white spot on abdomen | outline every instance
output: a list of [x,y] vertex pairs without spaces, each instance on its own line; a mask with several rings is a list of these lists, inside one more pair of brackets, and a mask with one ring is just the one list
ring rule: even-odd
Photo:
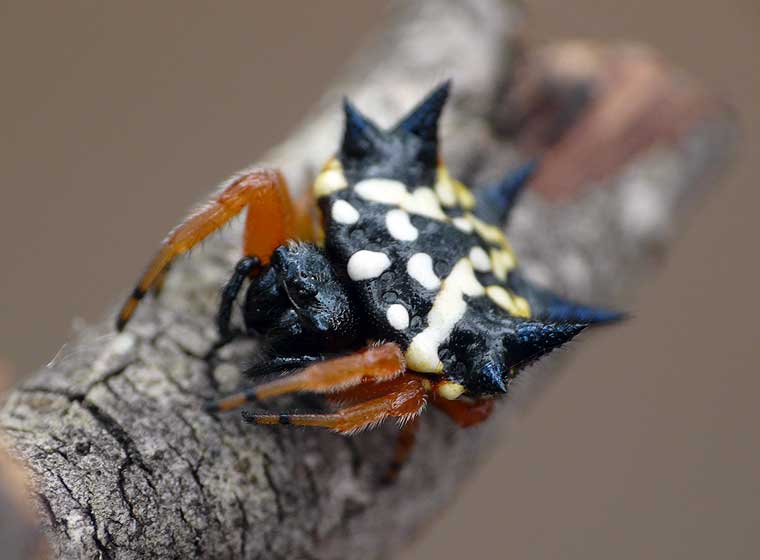
[[398,181],[389,179],[377,178],[363,180],[355,184],[354,191],[360,196],[366,200],[386,204],[401,204],[409,195],[406,185]]
[[426,253],[416,253],[410,257],[407,263],[407,271],[410,276],[424,287],[430,290],[436,290],[440,285],[440,280],[433,270],[433,262],[431,256]]
[[516,264],[513,254],[509,251],[501,249],[492,248],[490,252],[494,275],[501,281],[505,281],[510,270],[514,268]]
[[446,381],[441,383],[437,385],[437,391],[440,396],[448,400],[455,400],[465,393],[465,387],[458,383],[450,381]]
[[344,200],[339,199],[334,202],[331,209],[331,215],[334,221],[344,224],[355,224],[359,219],[359,212],[349,203]]
[[392,304],[387,310],[386,314],[388,322],[393,328],[400,331],[405,330],[408,328],[410,320],[407,309],[402,304]]
[[463,217],[457,217],[452,219],[452,224],[460,230],[467,233],[471,233],[474,229],[472,224],[467,218]]
[[366,200],[379,203],[398,206],[409,213],[421,215],[446,222],[447,218],[442,209],[439,200],[433,190],[429,187],[418,187],[410,194],[406,185],[396,180],[381,178],[372,178],[360,181],[354,185],[354,191],[361,197]]
[[497,285],[493,285],[486,288],[486,295],[495,303],[500,307],[509,313],[514,316],[530,318],[530,306],[526,299],[516,295],[513,295],[502,287]]
[[425,216],[439,220],[447,220],[446,216],[443,212],[438,199],[432,189],[428,187],[417,187],[411,195],[405,198],[401,203],[401,207],[405,210],[411,213]]
[[412,370],[425,373],[442,373],[443,365],[439,358],[438,353],[439,346],[449,337],[456,324],[465,314],[467,306],[463,295],[474,297],[484,295],[484,289],[475,276],[472,265],[468,259],[464,258],[459,260],[443,283],[440,291],[436,297],[427,318],[428,326],[413,338],[406,352],[407,365]]
[[491,268],[491,261],[489,256],[481,246],[473,246],[469,253],[469,257],[474,269],[480,272],[488,272]]
[[400,241],[413,241],[417,239],[419,231],[411,224],[409,216],[405,211],[397,209],[392,209],[386,215],[385,220],[386,226],[391,236]]
[[447,169],[442,166],[438,168],[437,175],[437,180],[435,186],[435,192],[443,205],[449,207],[455,206],[457,202],[457,198],[452,181]]
[[377,277],[390,267],[391,262],[388,256],[383,253],[364,250],[360,250],[352,255],[347,264],[347,271],[350,278],[354,281],[368,280]]

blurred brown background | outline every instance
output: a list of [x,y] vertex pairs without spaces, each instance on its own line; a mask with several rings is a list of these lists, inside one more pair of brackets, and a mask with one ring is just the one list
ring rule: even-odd
[[[668,58],[731,99],[738,109],[744,137],[739,159],[723,186],[693,213],[664,270],[643,288],[635,320],[581,344],[573,366],[516,424],[479,474],[463,488],[461,498],[407,554],[406,558],[760,558],[760,450],[756,429],[760,416],[757,241],[760,236],[758,164],[760,8],[757,0],[645,0],[622,2],[527,0],[531,39],[538,42],[576,36],[639,40],[659,48]],[[183,3],[0,2],[0,124],[0,256],[0,359],[21,373],[47,362],[66,338],[73,318],[96,319],[127,290],[164,233],[221,178],[253,160],[294,126],[375,21],[388,9],[384,3],[333,2],[323,4],[291,1],[276,3]]]

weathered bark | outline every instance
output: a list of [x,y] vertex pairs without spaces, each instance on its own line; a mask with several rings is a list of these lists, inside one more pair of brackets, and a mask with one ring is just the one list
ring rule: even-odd
[[[34,374],[6,397],[0,416],[5,446],[27,463],[34,482],[41,523],[54,557],[109,557],[374,558],[390,555],[446,505],[492,439],[504,428],[509,399],[499,407],[496,421],[468,431],[458,430],[438,412],[426,412],[414,454],[396,485],[382,487],[378,480],[392,453],[395,430],[391,425],[351,438],[314,430],[255,428],[242,424],[237,414],[216,418],[200,411],[203,400],[234,389],[239,381],[239,363],[255,349],[252,341],[233,343],[212,360],[206,357],[216,337],[212,320],[219,289],[240,252],[231,235],[216,239],[175,267],[160,301],[145,301],[128,332],[115,336],[111,320],[81,332],[52,365]],[[282,166],[295,190],[306,186],[310,174],[336,146],[340,128],[339,95],[345,93],[383,124],[390,123],[441,77],[454,77],[454,95],[443,122],[444,154],[451,168],[470,179],[492,178],[517,160],[510,134],[526,130],[498,109],[514,102],[504,98],[516,55],[515,42],[520,13],[498,0],[446,1],[399,2],[384,34],[362,52],[342,82],[328,94],[313,118],[268,158]],[[668,143],[655,133],[592,189],[577,192],[570,202],[556,206],[529,192],[514,217],[509,233],[529,274],[576,298],[623,307],[673,234],[678,217],[726,155],[733,129],[718,104],[706,103]],[[555,102],[541,105],[541,119],[556,120],[571,128],[583,121],[587,111],[615,95],[614,86],[574,104],[558,103],[577,90],[559,85],[547,93]],[[528,371],[519,390],[559,367],[556,358]]]

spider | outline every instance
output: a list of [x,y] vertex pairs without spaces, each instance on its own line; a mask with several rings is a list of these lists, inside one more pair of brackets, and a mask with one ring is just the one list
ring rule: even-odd
[[243,286],[248,283],[242,306],[244,333],[262,339],[265,358],[247,372],[254,381],[273,374],[284,374],[206,406],[213,413],[236,409],[248,403],[296,392],[325,394],[335,405],[331,410],[308,413],[243,412],[246,422],[262,425],[283,424],[326,428],[350,435],[394,417],[402,427],[392,467],[397,471],[410,452],[420,413],[429,401],[464,428],[488,419],[495,397],[505,393],[522,368],[570,340],[588,326],[618,320],[622,314],[569,301],[532,284],[522,275],[502,227],[537,165],[534,160],[511,172],[502,180],[473,192],[450,175],[440,156],[437,126],[451,87],[448,81],[436,88],[392,128],[383,130],[345,99],[345,127],[339,153],[327,161],[312,185],[313,204],[300,209],[293,204],[281,172],[261,168],[232,181],[217,196],[171,231],[118,315],[117,329],[122,331],[146,292],[159,290],[170,264],[247,207],[242,256],[223,290],[216,323],[222,340],[230,338],[232,309]]

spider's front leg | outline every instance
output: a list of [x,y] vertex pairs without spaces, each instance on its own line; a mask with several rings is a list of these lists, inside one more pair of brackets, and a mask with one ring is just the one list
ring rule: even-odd
[[[221,412],[233,410],[243,406],[248,402],[252,402],[293,393],[312,393],[331,394],[336,397],[350,390],[361,391],[363,386],[372,387],[384,381],[395,379],[405,371],[405,363],[402,351],[395,343],[372,346],[348,355],[320,361],[311,364],[296,373],[272,380],[207,405],[206,409],[210,412]],[[353,399],[354,401],[372,399],[376,393],[370,390]],[[284,365],[290,362],[298,364],[299,358],[287,358]],[[314,358],[309,357],[307,362]]]
[[258,169],[234,181],[210,201],[189,216],[170,232],[120,311],[116,324],[117,330],[122,330],[132,316],[140,301],[150,289],[158,292],[168,269],[176,257],[187,252],[207,237],[222,227],[243,210],[248,209],[244,231],[243,252],[246,257],[257,260],[260,264],[267,264],[274,250],[288,240],[304,234],[304,222],[295,212],[284,178],[280,172],[272,169]]

